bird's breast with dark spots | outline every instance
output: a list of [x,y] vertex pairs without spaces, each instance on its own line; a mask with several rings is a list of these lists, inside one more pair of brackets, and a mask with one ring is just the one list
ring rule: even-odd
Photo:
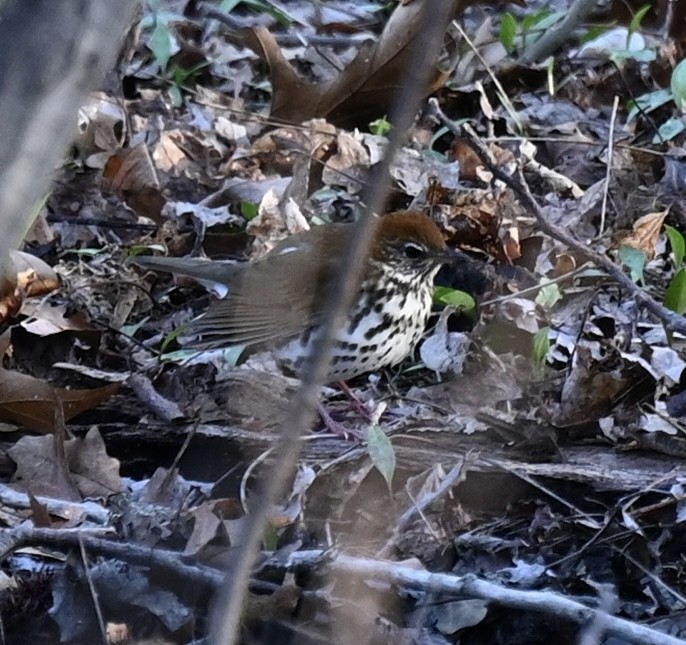
[[[329,380],[343,380],[399,362],[409,355],[421,337],[430,312],[432,296],[432,283],[424,275],[422,280],[410,284],[388,280],[363,283],[353,308],[336,337],[332,353],[332,359],[328,375]],[[310,330],[277,351],[277,357],[283,366],[297,373],[312,345],[315,334]]]

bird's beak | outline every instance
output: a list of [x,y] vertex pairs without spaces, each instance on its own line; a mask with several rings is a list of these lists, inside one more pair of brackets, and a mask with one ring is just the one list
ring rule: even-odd
[[445,249],[444,251],[436,253],[433,257],[435,258],[436,262],[449,264],[454,263],[473,263],[476,261],[465,253],[457,249]]

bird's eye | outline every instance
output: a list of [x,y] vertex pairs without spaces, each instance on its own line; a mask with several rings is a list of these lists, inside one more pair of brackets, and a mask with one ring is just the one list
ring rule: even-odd
[[422,259],[426,254],[425,249],[421,246],[415,243],[407,242],[402,245],[402,251],[405,257],[411,260]]

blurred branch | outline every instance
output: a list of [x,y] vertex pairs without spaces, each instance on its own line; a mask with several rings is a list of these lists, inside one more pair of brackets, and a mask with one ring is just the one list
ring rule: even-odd
[[574,31],[597,5],[597,0],[575,0],[570,7],[562,21],[555,27],[547,31],[521,55],[518,62],[522,64],[529,64],[544,60],[569,40]]
[[437,3],[426,2],[419,18],[422,24],[412,45],[411,64],[406,67],[401,91],[388,117],[393,125],[384,157],[374,168],[362,201],[366,207],[364,215],[355,225],[347,242],[346,261],[340,266],[335,280],[327,295],[324,320],[302,374],[301,386],[293,400],[286,419],[282,426],[275,453],[279,457],[264,484],[263,492],[251,510],[242,543],[234,554],[233,563],[227,572],[226,581],[215,602],[210,640],[215,645],[229,645],[237,641],[249,577],[263,537],[269,511],[284,492],[295,467],[300,449],[300,437],[312,421],[320,386],[324,380],[329,365],[334,337],[344,320],[359,284],[371,246],[375,213],[381,213],[389,190],[389,169],[395,155],[405,141],[413,123],[442,47],[444,31],[462,0],[453,0]]
[[59,163],[69,142],[76,132],[77,111],[88,91],[98,87],[114,60],[123,34],[140,0],[119,0],[115,2],[103,2],[99,0],[72,0],[58,4],[52,0],[6,0],[0,7],[0,115],[0,187],[0,220],[3,234],[0,238],[0,295],[13,287],[9,267],[9,251],[18,247],[29,228],[46,193],[54,167]]

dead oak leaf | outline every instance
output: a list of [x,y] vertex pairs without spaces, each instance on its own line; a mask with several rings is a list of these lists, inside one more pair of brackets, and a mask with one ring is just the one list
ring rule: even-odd
[[152,159],[148,146],[144,142],[132,147],[123,149],[111,155],[104,166],[102,187],[105,193],[111,193],[115,195],[139,215],[149,217],[160,224],[161,212],[166,200],[162,194],[156,167]]
[[115,393],[120,385],[116,383],[95,389],[72,390],[55,387],[44,381],[32,376],[0,367],[0,421],[10,421],[36,431],[49,433],[54,431],[55,412],[58,405],[62,406],[64,420],[67,421],[80,413],[95,407]]
[[[70,476],[82,497],[106,497],[121,490],[122,484],[119,472],[120,462],[107,454],[104,442],[97,428],[93,428],[82,438],[76,438],[65,441],[65,453]],[[55,497],[60,495],[55,486],[55,473],[58,466],[53,436],[27,436],[22,438],[8,450],[8,454],[18,467],[12,481],[35,495],[46,494]]]
[[[347,128],[365,125],[375,118],[388,114],[406,78],[406,71],[412,68],[416,53],[414,43],[425,23],[421,14],[429,8],[432,2],[424,1],[397,6],[377,40],[363,43],[353,61],[335,78],[312,83],[300,77],[283,53],[273,35],[264,27],[251,28],[243,32],[244,43],[269,65],[273,90],[271,117],[293,123],[299,123],[315,117],[325,118],[336,126]],[[442,85],[447,76],[446,72],[436,70],[423,92],[426,96]],[[452,18],[468,4],[462,0],[446,0],[452,3]]]

